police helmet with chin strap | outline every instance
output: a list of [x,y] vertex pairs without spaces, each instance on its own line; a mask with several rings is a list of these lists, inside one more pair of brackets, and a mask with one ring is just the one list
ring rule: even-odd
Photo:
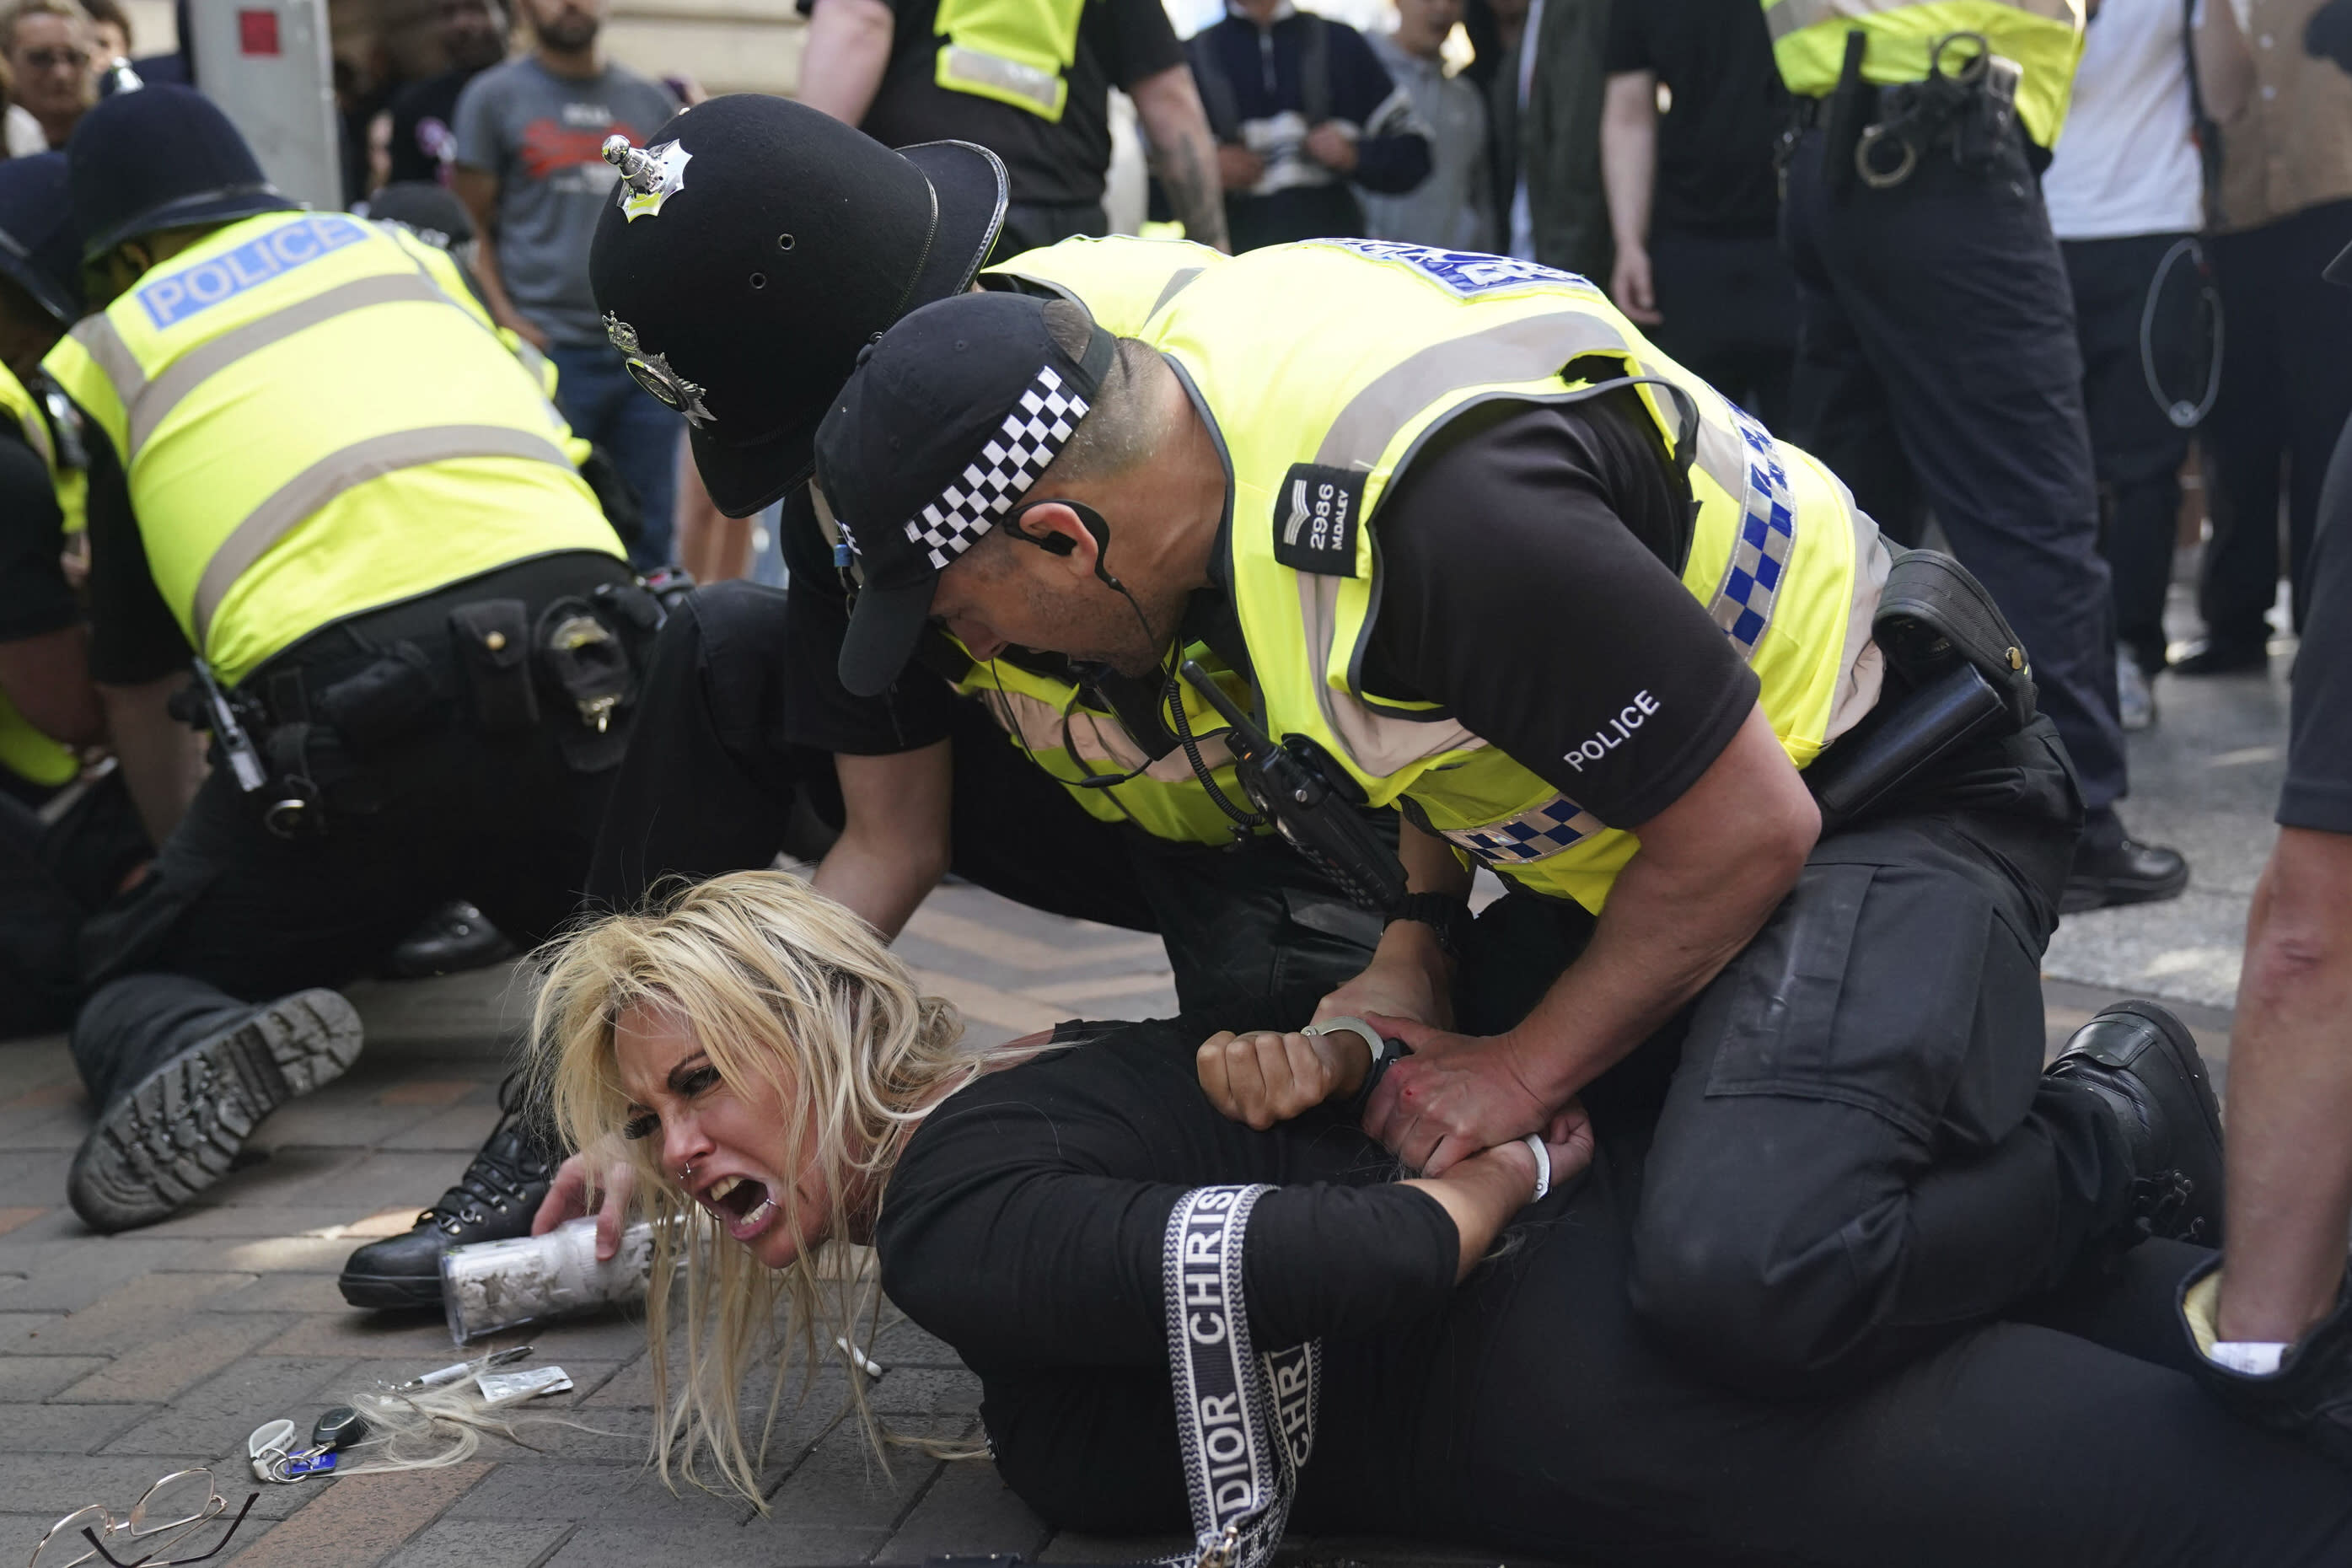
[[298,205],[270,184],[246,140],[220,109],[194,89],[163,83],[106,97],[83,116],[67,147],[72,216],[83,237],[83,260],[95,261],[125,242],[168,229],[224,223],[272,211],[292,210]]

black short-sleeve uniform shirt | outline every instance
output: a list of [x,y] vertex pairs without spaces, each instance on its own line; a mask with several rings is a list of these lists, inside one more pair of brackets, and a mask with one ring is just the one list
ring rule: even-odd
[[1608,74],[1651,70],[1668,88],[1673,99],[1658,127],[1653,226],[1659,231],[1729,236],[1773,235],[1780,205],[1774,150],[1789,118],[1789,98],[1775,64],[1764,11],[1749,0],[1618,0],[1612,10],[1603,64]]
[[45,463],[13,422],[0,416],[0,642],[18,641],[66,629],[78,622],[80,611],[62,568],[63,519]]
[[[1129,89],[1143,79],[1185,62],[1183,51],[1160,0],[1086,0],[1063,115],[1056,124],[1022,109],[972,94],[943,89],[936,82],[938,0],[891,0],[896,22],[891,54],[880,89],[860,128],[885,145],[896,147],[942,140],[971,141],[994,152],[1007,165],[1013,203],[1079,205],[1101,200],[1111,150],[1108,88]],[[796,0],[803,16],[813,11],[814,0]]]
[[[1612,827],[1636,827],[1675,802],[1723,752],[1756,704],[1760,683],[1679,576],[1690,549],[1693,512],[1687,486],[1632,392],[1573,405],[1495,404],[1458,416],[1411,465],[1370,520],[1380,559],[1379,594],[1359,673],[1369,698],[1432,702]],[[1233,526],[1270,526],[1263,516]]]
[[2319,525],[2312,553],[2310,609],[2294,664],[2291,704],[2291,737],[2286,776],[2275,818],[2283,826],[2352,834],[2352,437],[2339,442],[2323,491]]

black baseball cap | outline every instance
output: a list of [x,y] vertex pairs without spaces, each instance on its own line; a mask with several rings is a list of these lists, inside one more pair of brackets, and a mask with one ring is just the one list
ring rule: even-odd
[[839,678],[851,693],[872,696],[890,687],[910,655],[929,617],[939,574],[996,525],[1058,455],[1085,416],[1114,358],[1118,342],[1076,301],[981,292],[946,299],[908,315],[863,354],[816,434],[817,482],[857,562],[862,578],[840,658]]
[[1008,196],[1006,171],[995,154],[971,143],[946,141],[896,151],[798,102],[755,93],[717,97],[674,117],[651,136],[634,187],[625,173],[592,239],[590,280],[608,333],[641,386],[688,417],[693,456],[713,500],[728,516],[745,516],[772,502],[808,476],[814,429],[861,351],[907,311],[966,289],[995,243]]

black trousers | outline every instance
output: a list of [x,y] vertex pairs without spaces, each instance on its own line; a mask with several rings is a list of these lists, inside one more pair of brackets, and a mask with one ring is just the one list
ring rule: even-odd
[[[1379,937],[1379,920],[1353,908],[1280,840],[1263,837],[1233,847],[1175,846],[1093,816],[1014,748],[977,702],[957,703],[953,728],[952,869],[963,878],[1031,908],[1160,934],[1166,944],[1181,1007],[1237,1027],[1303,1024],[1323,994],[1363,969]],[[810,854],[817,845],[793,842],[793,824],[836,831],[845,817],[831,753],[783,740],[793,680],[787,668],[789,595],[749,583],[725,583],[697,592],[674,612],[657,641],[642,716],[617,779],[588,883],[592,898],[607,907],[628,908],[665,874],[694,879],[767,865],[783,849]]]
[[2158,384],[2171,398],[2200,397],[2207,372],[2197,335],[2197,269],[2184,258],[2166,263],[2189,235],[2153,234],[2063,243],[2084,364],[2083,392],[2102,514],[2102,548],[2111,570],[2116,637],[2148,669],[2162,666],[2166,641],[2163,618],[2181,500],[2179,473],[2189,449],[2190,431],[2175,425],[2149,385],[2147,361],[2153,359]]
[[153,851],[118,769],[85,784],[71,784],[36,804],[0,790],[0,1039],[66,1027],[81,996],[75,958],[75,931]]
[[1788,260],[1773,235],[1712,235],[1662,229],[1653,234],[1649,246],[1661,323],[1644,331],[1667,354],[1773,429],[1789,428],[1789,396],[1797,343],[1797,294]]
[[2221,393],[2201,435],[2212,531],[2204,558],[2199,605],[2210,639],[2242,646],[2264,640],[2281,573],[2279,520],[2284,497],[2294,623],[2299,632],[2308,612],[2307,566],[2321,486],[2336,439],[2352,410],[2352,294],[2322,279],[2321,271],[2352,239],[2352,200],[2322,205],[2254,229],[2220,236],[2212,242],[2227,331]]
[[2023,147],[2013,139],[1990,174],[1961,171],[1947,151],[1927,153],[1903,185],[1834,196],[1823,178],[1823,132],[1805,132],[1790,162],[1782,234],[1798,279],[1801,321],[1793,395],[1795,437],[1850,486],[1859,505],[1897,541],[1914,544],[1930,507],[1959,558],[1989,590],[2025,643],[2041,696],[2080,774],[2086,805],[2098,811],[2126,794],[2126,762],[2117,712],[2109,571],[2098,550],[2098,503],[2083,402],[2083,372],[2065,270]]
[[551,601],[628,579],[624,563],[590,552],[568,552],[508,566],[398,605],[333,623],[263,665],[249,686],[280,670],[343,671],[404,639],[427,658],[443,700],[418,733],[362,757],[324,734],[312,751],[312,773],[323,795],[327,828],[316,836],[279,838],[262,824],[260,795],[241,794],[229,769],[216,764],[144,881],[95,916],[79,933],[82,981],[96,993],[75,1023],[72,1049],[93,1099],[101,1104],[186,1042],[171,1020],[305,988],[341,985],[369,969],[435,908],[454,897],[473,900],[502,930],[525,944],[550,934],[574,911],[612,771],[577,772],[563,752],[566,735],[583,733],[575,713],[542,694],[538,725],[490,735],[477,729],[454,662],[446,623],[451,609],[487,599],[520,598],[532,623]]
[[[2021,734],[1975,747],[1905,800],[1823,841],[1767,926],[1673,1025],[1593,1086],[1587,1102],[1604,1138],[1648,1140],[1646,1180],[1632,1227],[1632,1300],[1640,1316],[1681,1354],[1729,1384],[1773,1395],[1847,1385],[1900,1364],[2065,1279],[2122,1215],[2130,1172],[2122,1141],[2095,1098],[2041,1077],[2045,1038],[2038,973],[2080,820],[2079,796],[2051,724],[2039,718]],[[1457,1000],[1467,1031],[1488,1034],[1515,1023],[1580,946],[1591,922],[1580,910],[1515,893],[1475,921]]]

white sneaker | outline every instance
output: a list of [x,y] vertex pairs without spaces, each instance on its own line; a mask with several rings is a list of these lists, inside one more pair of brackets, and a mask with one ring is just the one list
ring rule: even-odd
[[2145,731],[2152,727],[2157,718],[2156,706],[2148,679],[2129,648],[2118,648],[2116,658],[2120,726],[2126,731]]

